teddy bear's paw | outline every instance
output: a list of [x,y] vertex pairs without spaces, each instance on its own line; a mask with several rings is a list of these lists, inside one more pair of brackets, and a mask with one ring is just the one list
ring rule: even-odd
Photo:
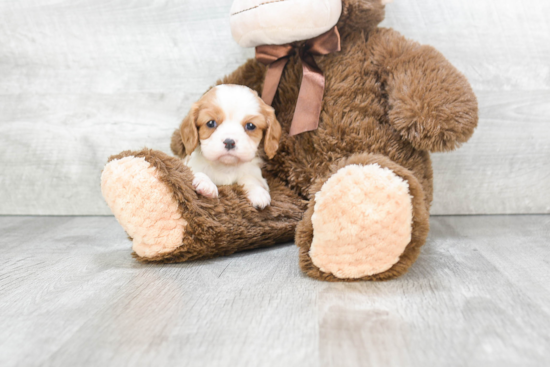
[[133,249],[139,257],[150,258],[173,251],[181,245],[187,223],[182,217],[176,202],[170,189],[158,179],[157,169],[153,167],[143,158],[130,156],[109,162],[104,169],[101,178],[102,193],[106,201],[119,223],[133,240]]
[[381,273],[389,269],[398,262],[406,247],[411,240],[412,226],[412,198],[409,193],[409,186],[407,181],[398,176],[390,169],[380,167],[377,163],[368,165],[349,165],[340,169],[325,182],[320,191],[316,193],[314,211],[311,219],[313,228],[313,239],[309,252],[312,261],[321,271],[332,274],[338,278],[360,278]]

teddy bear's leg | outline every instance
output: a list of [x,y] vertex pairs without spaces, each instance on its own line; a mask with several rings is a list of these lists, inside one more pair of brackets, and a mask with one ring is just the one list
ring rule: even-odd
[[153,262],[177,262],[226,255],[239,251],[293,240],[296,225],[301,218],[306,206],[305,202],[276,179],[268,179],[272,200],[271,205],[262,210],[257,210],[250,204],[242,187],[236,185],[219,187],[219,198],[211,199],[198,195],[192,187],[193,174],[180,160],[157,151],[146,149],[138,152],[127,151],[112,157],[102,173],[102,193],[113,213],[121,225],[132,239],[135,256],[138,260]]
[[311,190],[311,198],[308,209],[297,228],[296,243],[300,249],[300,265],[303,271],[311,277],[329,281],[382,280],[396,277],[404,273],[416,259],[429,231],[429,218],[428,205],[425,201],[423,189],[413,173],[384,156],[371,154],[359,154],[345,159],[334,165],[327,176],[318,178]]

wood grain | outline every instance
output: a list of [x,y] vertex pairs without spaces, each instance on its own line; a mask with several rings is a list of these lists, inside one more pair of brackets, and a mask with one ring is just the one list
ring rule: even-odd
[[[231,38],[228,17],[231,0],[177,0],[159,1],[85,0],[74,2],[63,0],[21,0],[0,2],[0,107],[0,214],[111,214],[100,194],[99,175],[108,156],[126,149],[139,149],[146,146],[168,152],[170,135],[193,101],[218,78],[234,69],[254,52],[240,48]],[[397,0],[388,6],[385,26],[393,27],[408,37],[435,46],[468,76],[478,95],[481,109],[481,123],[472,141],[456,152],[434,156],[435,186],[433,214],[550,213],[550,80],[550,2],[543,0],[414,1]]]
[[19,366],[317,366],[546,366],[550,364],[550,266],[550,216],[535,216],[475,216],[431,217],[432,231],[418,261],[405,276],[389,282],[348,284],[319,282],[304,276],[298,268],[296,247],[290,244],[211,260],[162,266],[138,264],[130,255],[130,243],[113,217],[0,217],[0,365],[4,367]]

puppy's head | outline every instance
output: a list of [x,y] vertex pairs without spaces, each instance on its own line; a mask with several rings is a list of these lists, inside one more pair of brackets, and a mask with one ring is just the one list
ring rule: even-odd
[[264,149],[268,158],[273,158],[278,148],[278,144],[281,134],[281,127],[275,116],[273,108],[264,103],[258,96],[256,92],[246,87],[237,85],[220,85],[213,88],[202,96],[200,100],[194,103],[189,113],[183,121],[180,127],[181,138],[188,156],[200,145],[202,156],[211,161],[216,161],[228,165],[233,165],[251,161],[256,155],[257,149],[264,136]]

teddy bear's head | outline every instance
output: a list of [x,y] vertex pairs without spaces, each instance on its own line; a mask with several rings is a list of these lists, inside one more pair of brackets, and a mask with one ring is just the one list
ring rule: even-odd
[[230,15],[232,35],[239,45],[246,47],[253,47],[261,45],[279,45],[309,39],[323,34],[337,24],[339,29],[360,30],[368,30],[376,27],[384,18],[384,11],[385,5],[392,0],[235,0],[232,5]]

